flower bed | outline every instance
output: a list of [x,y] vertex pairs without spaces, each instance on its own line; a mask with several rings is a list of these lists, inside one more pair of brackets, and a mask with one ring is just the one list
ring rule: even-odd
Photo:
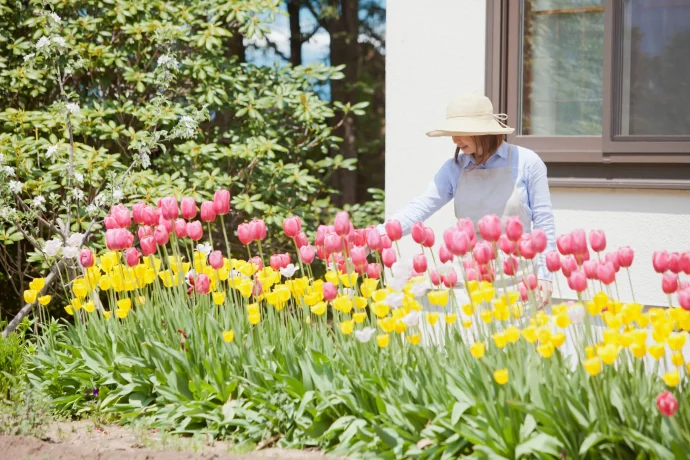
[[[592,232],[589,247],[584,231],[558,237],[559,252],[544,254],[550,271],[562,271],[581,300],[540,311],[535,267],[547,243],[542,232],[524,234],[519,221],[510,220],[503,235],[499,218],[487,215],[479,224],[480,235],[466,220],[445,232],[438,257],[431,253],[435,238],[431,230],[418,223],[412,231],[423,252],[410,263],[398,260],[397,241],[402,237],[399,223],[387,222],[385,237],[376,229],[353,229],[345,212],[338,215],[333,226],[321,226],[311,246],[297,217],[284,220],[284,231],[295,243],[296,260],[289,254],[264,255],[261,244],[267,229],[260,219],[239,226],[236,233],[246,249],[204,241],[204,229],[193,200],[167,197],[154,206],[114,207],[105,221],[108,252],[96,256],[87,248],[79,248],[79,277],[64,287],[72,301],[64,308],[75,320],[65,325],[42,319],[45,332],[29,368],[29,379],[59,409],[73,414],[112,413],[124,422],[146,416],[153,425],[183,433],[203,432],[238,442],[257,443],[267,440],[291,447],[313,446],[357,457],[394,458],[413,457],[448,458],[469,454],[482,458],[627,458],[642,453],[643,458],[683,458],[690,441],[690,406],[684,393],[688,372],[681,353],[690,329],[690,312],[680,307],[646,311],[637,303],[622,303],[614,297],[617,273],[633,264],[633,251],[627,247],[607,254],[604,233]],[[689,309],[690,290],[677,274],[690,272],[690,255],[657,253],[653,264],[663,276],[663,289]],[[229,193],[220,190],[213,201],[201,203],[200,217],[209,227],[229,211]],[[325,279],[316,279],[311,269],[319,261],[328,261]],[[35,302],[40,279],[25,294],[26,302]],[[606,325],[601,335],[591,325],[597,320]],[[226,257],[247,252],[246,260]],[[570,354],[563,350],[567,340],[573,345]],[[590,259],[590,246],[599,256]],[[454,291],[459,279],[464,287]]]

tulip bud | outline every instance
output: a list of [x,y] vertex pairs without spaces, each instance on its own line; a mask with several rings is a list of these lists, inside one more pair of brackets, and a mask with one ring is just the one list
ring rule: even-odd
[[213,202],[213,206],[214,210],[217,215],[225,215],[229,213],[230,209],[230,191],[223,189],[215,191]]
[[439,250],[439,259],[441,263],[452,262],[454,257],[453,255],[448,249],[445,245],[442,245]]
[[146,204],[141,210],[141,217],[145,225],[149,226],[153,226],[158,225],[159,218],[154,208]]
[[132,245],[134,237],[132,233],[127,230],[118,228],[107,230],[105,234],[106,246],[111,250],[123,250],[128,248]]
[[318,246],[323,246],[325,241],[325,237],[327,233],[330,233],[328,226],[322,225],[317,226],[317,231],[315,239],[315,245]]
[[518,265],[518,259],[510,254],[503,262],[503,270],[505,274],[509,276],[513,276],[517,273]]
[[536,289],[538,284],[538,280],[535,274],[530,274],[523,278],[523,283],[524,285],[527,289],[532,291]]
[[252,294],[253,296],[258,297],[262,295],[263,293],[263,286],[259,279],[255,279],[254,284],[253,282]]
[[590,260],[583,263],[583,269],[586,277],[591,280],[594,280],[598,278],[597,269],[598,271],[598,265],[597,261]]
[[256,266],[258,270],[263,270],[264,266],[263,260],[258,256],[254,256],[256,257],[253,257],[248,261]]
[[607,253],[605,256],[605,260],[606,262],[610,262],[613,266],[616,273],[618,273],[620,269],[620,265],[619,265],[617,253]]
[[367,263],[367,255],[365,247],[353,247],[350,253],[351,259],[353,264],[357,267],[357,266],[361,267]]
[[193,221],[187,223],[186,229],[188,237],[193,241],[197,241],[201,239],[203,235],[202,225],[200,221]]
[[186,223],[184,219],[180,218],[179,218],[175,220],[174,225],[174,230],[177,237],[178,238],[183,238],[187,236]]
[[478,264],[483,265],[488,264],[494,257],[493,249],[491,245],[488,241],[479,241],[474,249],[472,253],[475,260]]
[[324,283],[322,288],[323,292],[324,300],[328,302],[334,300],[337,296],[337,289],[335,285],[331,282],[327,282],[325,283]]
[[140,244],[143,256],[149,256],[155,253],[157,248],[155,240],[153,236],[147,236],[140,240]]
[[159,225],[164,227],[167,233],[172,233],[174,225],[173,226],[173,221],[168,220],[164,218],[161,216],[159,219]]
[[293,216],[283,220],[283,229],[287,237],[291,238],[295,238],[301,231],[301,220],[298,216]]
[[601,252],[605,250],[606,246],[606,239],[605,234],[603,230],[592,230],[590,233],[590,244],[593,251],[597,252]]
[[547,243],[547,237],[544,231],[540,229],[534,229],[530,235],[530,242],[532,247],[536,254],[540,254],[546,249]]
[[551,272],[558,272],[561,268],[561,262],[560,257],[558,251],[553,250],[546,254],[545,259],[547,269]]
[[193,198],[183,198],[181,202],[181,209],[184,219],[189,220],[194,219],[197,214],[197,207],[195,202]]
[[346,211],[340,211],[336,216],[334,223],[334,229],[336,234],[340,236],[344,236],[349,234],[351,229],[351,225],[349,215]]
[[680,262],[681,256],[678,252],[674,252],[669,255],[669,261],[668,270],[676,274],[680,273],[681,269],[680,266]]
[[533,260],[536,256],[536,252],[532,244],[531,239],[528,235],[524,235],[518,243],[518,247],[519,255],[528,260]]
[[178,205],[176,198],[172,196],[166,197],[160,200],[159,205],[163,218],[169,220],[173,220],[177,219],[179,214]]
[[85,268],[89,268],[93,266],[94,264],[94,256],[92,252],[89,248],[83,248],[80,253],[79,258],[80,264]]
[[368,233],[370,229],[355,229],[353,228],[352,232],[348,235],[348,239],[351,245],[356,246],[365,246]]
[[315,257],[316,252],[313,246],[306,244],[299,248],[299,253],[301,261],[306,264],[310,265],[313,261]]
[[324,246],[317,246],[316,249],[317,252],[316,253],[319,258],[319,259],[324,260],[324,261],[328,259],[329,255]]
[[678,275],[674,273],[665,273],[662,278],[662,289],[665,294],[672,294],[676,292],[678,288]]
[[516,243],[511,240],[505,235],[501,235],[498,241],[498,245],[501,250],[506,254],[510,255],[515,253],[517,249]]
[[138,236],[139,240],[140,240],[147,236],[153,236],[153,232],[150,226],[140,226],[137,231]]
[[510,241],[515,242],[519,241],[523,233],[524,229],[521,219],[517,216],[511,216],[506,219],[506,236]]
[[442,280],[444,285],[448,288],[452,288],[457,284],[458,278],[456,273],[454,269],[451,269],[447,274],[442,276]]
[[160,225],[155,228],[154,233],[154,238],[159,246],[162,246],[167,244],[169,240],[169,234],[165,227],[166,226]]
[[418,254],[414,256],[413,261],[413,269],[418,273],[423,273],[427,271],[427,262],[426,258],[424,254]]
[[381,238],[381,245],[379,251],[383,250],[384,249],[388,249],[392,248],[392,242],[390,238],[389,239],[387,235],[382,235]]
[[115,218],[118,227],[123,228],[129,227],[131,224],[131,219],[129,210],[123,205],[120,204],[112,207],[110,212],[111,216]]
[[677,291],[678,298],[679,304],[683,309],[687,311],[690,310],[690,288],[684,288],[684,289]]
[[563,255],[568,255],[573,254],[572,236],[568,234],[558,236],[556,241],[559,252]]
[[680,269],[686,274],[690,275],[690,252],[685,252],[680,256],[679,265]]
[[279,255],[275,254],[270,256],[269,260],[269,264],[273,269],[277,271],[281,269],[282,267],[281,259]]
[[373,264],[368,264],[366,272],[368,277],[374,279],[379,279],[382,271],[382,268],[380,264],[376,263],[371,263]]
[[378,250],[381,246],[381,234],[377,228],[373,228],[367,233],[366,242],[368,247],[373,251]]
[[382,259],[383,263],[386,267],[391,268],[393,264],[397,261],[397,257],[395,251],[390,248],[386,248],[388,249],[383,249],[382,254]]
[[431,248],[434,246],[435,242],[435,235],[432,229],[428,227],[425,227],[425,238],[423,243],[422,244],[424,247]]
[[211,252],[208,257],[209,264],[212,268],[217,270],[223,267],[224,265],[224,259],[222,254],[220,250],[216,250],[212,252]]
[[472,246],[470,237],[467,232],[461,230],[457,230],[452,231],[450,240],[447,244],[448,248],[454,255],[459,256],[464,256],[467,252],[471,250]]
[[291,258],[289,253],[285,253],[277,255],[280,257],[281,268],[286,268],[291,262]]
[[414,241],[418,244],[423,244],[427,236],[423,222],[417,222],[412,226],[411,230],[411,234]]
[[266,225],[264,221],[260,219],[255,219],[250,222],[250,228],[252,235],[253,240],[260,241],[266,238],[267,234],[267,230]]
[[481,276],[481,280],[486,282],[493,283],[495,280],[495,273],[494,269],[492,265],[481,265],[483,266],[479,266],[479,271]]
[[575,230],[571,233],[572,239],[572,248],[574,254],[581,254],[588,251],[586,234],[583,230],[579,229]]
[[618,248],[617,254],[618,258],[618,262],[621,267],[628,268],[632,265],[634,257],[634,253],[633,249],[628,246]]
[[567,279],[568,285],[571,289],[579,293],[584,292],[587,288],[587,279],[584,273],[580,269],[572,272],[571,276]]
[[303,232],[299,232],[295,237],[295,243],[297,247],[297,248],[301,248],[309,244],[306,234]]
[[107,231],[108,230],[118,228],[118,226],[117,222],[114,217],[113,217],[109,215],[104,218],[104,225]]
[[573,271],[577,270],[578,266],[575,257],[571,255],[567,255],[561,259],[561,269],[565,277],[568,278],[570,277]]
[[443,281],[441,275],[440,275],[433,269],[429,271],[430,279],[430,281],[433,286],[440,286],[440,285]]
[[528,292],[526,286],[522,283],[520,284],[519,284],[518,288],[520,295],[522,301],[527,301],[529,297]]
[[456,227],[460,230],[464,231],[470,239],[470,245],[473,249],[476,242],[476,235],[475,228],[474,224],[471,219],[465,218],[460,218],[456,224]]
[[485,241],[492,242],[496,242],[500,238],[502,229],[501,222],[500,218],[495,215],[486,215],[479,219],[478,224],[479,231],[481,236]]
[[251,229],[249,223],[243,223],[238,226],[237,230],[237,234],[238,238],[243,245],[248,245],[253,241],[253,237]]
[[612,284],[615,280],[615,268],[611,262],[605,262],[599,264],[597,268],[597,276],[600,281],[605,284],[608,285]]
[[678,409],[679,404],[675,396],[669,391],[664,391],[657,396],[656,401],[657,407],[660,412],[664,415],[670,417],[674,415]]
[[390,239],[392,241],[397,241],[401,239],[403,234],[402,226],[400,222],[396,220],[390,220],[385,223],[384,227],[385,227],[386,234]]
[[133,267],[139,264],[139,253],[137,249],[133,248],[129,248],[125,253],[125,258],[126,262],[129,267]]
[[195,279],[195,290],[197,294],[202,295],[207,294],[210,289],[210,281],[209,277],[205,274],[198,274]]
[[667,271],[669,266],[670,257],[669,253],[665,251],[659,252],[653,252],[653,267],[657,273],[663,273]]
[[139,203],[135,204],[132,209],[132,215],[134,222],[138,224],[138,225],[142,225],[146,222],[145,221],[143,217],[143,211],[147,205],[144,203]]
[[201,220],[208,223],[214,221],[216,217],[216,215],[213,202],[209,201],[204,201],[206,202],[202,202],[200,212]]
[[468,281],[478,281],[479,279],[479,272],[474,268],[466,268],[466,277]]

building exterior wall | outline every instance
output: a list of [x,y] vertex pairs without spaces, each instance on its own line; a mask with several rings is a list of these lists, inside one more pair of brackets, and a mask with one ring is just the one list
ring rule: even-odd
[[[454,153],[454,147],[447,138],[427,138],[424,133],[445,117],[445,105],[454,94],[466,91],[484,92],[486,11],[485,2],[476,0],[394,0],[387,6],[386,159],[386,214],[391,215],[424,190],[440,165]],[[606,231],[610,247],[628,245],[636,251],[636,261],[631,272],[637,300],[648,305],[667,305],[667,299],[660,289],[660,277],[652,270],[651,259],[654,250],[686,251],[690,249],[690,192],[642,190],[552,188],[552,198],[558,234],[581,228],[587,230],[598,228]],[[436,230],[438,242],[444,229],[455,223],[452,204],[448,204],[426,223]],[[417,251],[416,246],[408,236],[402,244],[403,255],[409,257]],[[618,285],[623,299],[630,300],[630,289],[623,273]],[[573,292],[564,292],[565,298],[574,298]],[[565,280],[561,278],[559,285],[566,290]]]

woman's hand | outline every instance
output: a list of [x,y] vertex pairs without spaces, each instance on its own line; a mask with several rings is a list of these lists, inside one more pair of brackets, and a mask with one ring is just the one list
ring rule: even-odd
[[543,280],[539,280],[537,288],[538,296],[537,300],[539,303],[539,309],[544,308],[548,303],[550,301],[553,289],[552,281]]

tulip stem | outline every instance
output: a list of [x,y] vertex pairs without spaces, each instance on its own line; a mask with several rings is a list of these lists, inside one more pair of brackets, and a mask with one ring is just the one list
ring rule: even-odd
[[637,303],[635,298],[634,289],[631,277],[629,268],[627,267],[626,266],[626,270],[630,286],[633,300],[634,303]]
[[214,245],[212,237],[211,227],[210,222],[207,222],[208,231],[209,237],[209,239],[212,249]]
[[228,259],[232,259],[231,254],[231,247],[227,234],[226,228],[224,222],[224,216],[222,215],[221,214],[220,219],[224,237],[226,245],[227,255]]

